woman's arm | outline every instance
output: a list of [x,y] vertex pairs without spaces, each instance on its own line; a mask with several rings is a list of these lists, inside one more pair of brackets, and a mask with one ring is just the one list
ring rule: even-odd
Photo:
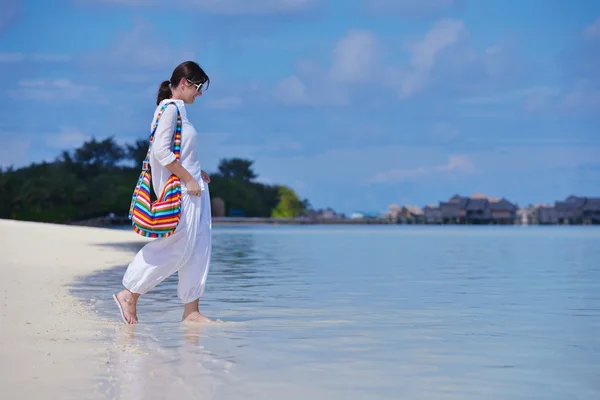
[[169,105],[163,112],[154,135],[151,152],[159,163],[180,179],[184,183],[189,194],[194,195],[200,195],[200,188],[198,183],[189,172],[182,165],[176,158],[175,154],[172,151],[172,142],[177,120],[177,112],[175,106]]

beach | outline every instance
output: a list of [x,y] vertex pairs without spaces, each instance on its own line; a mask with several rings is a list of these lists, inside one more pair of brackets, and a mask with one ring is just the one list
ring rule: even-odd
[[78,277],[104,268],[127,263],[131,256],[131,251],[121,251],[105,247],[105,243],[125,243],[145,240],[130,231],[126,231],[4,220],[0,220],[0,229],[3,233],[0,247],[1,261],[0,291],[2,298],[0,320],[1,363],[0,388],[4,399],[72,398],[76,399],[103,398],[98,377],[104,371],[109,360],[109,348],[103,339],[107,330],[116,329],[119,324],[119,319],[106,320],[90,314],[90,307],[69,294],[69,285]]

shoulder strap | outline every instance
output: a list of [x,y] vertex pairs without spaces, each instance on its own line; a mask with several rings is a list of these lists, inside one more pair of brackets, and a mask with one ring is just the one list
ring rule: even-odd
[[173,152],[178,160],[180,159],[181,143],[181,139],[182,121],[180,112],[178,107],[175,102],[166,102],[160,109],[154,122],[149,141],[150,142],[147,154],[145,159],[142,165],[142,170],[146,172],[149,168],[149,160],[153,141],[155,132],[158,126],[160,118],[164,112],[168,105],[173,104],[176,108],[177,114],[177,118],[174,136],[173,145]]

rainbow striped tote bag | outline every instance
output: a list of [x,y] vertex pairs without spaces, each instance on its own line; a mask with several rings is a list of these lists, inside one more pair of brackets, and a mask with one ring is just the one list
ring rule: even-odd
[[179,178],[173,174],[167,180],[156,200],[151,202],[150,192],[151,188],[151,176],[149,164],[150,152],[155,132],[160,118],[167,106],[173,104],[177,110],[177,120],[173,144],[173,152],[178,160],[180,159],[182,122],[178,107],[174,102],[164,103],[159,111],[150,136],[150,142],[148,151],[142,166],[142,171],[133,194],[129,212],[129,218],[132,222],[133,230],[144,237],[158,238],[172,236],[179,222],[181,211],[181,183]]

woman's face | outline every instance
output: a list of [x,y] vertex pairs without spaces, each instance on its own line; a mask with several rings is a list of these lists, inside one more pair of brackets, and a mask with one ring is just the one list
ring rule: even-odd
[[190,80],[187,79],[183,80],[184,85],[182,96],[185,103],[190,104],[194,103],[195,99],[200,96],[202,96],[203,84],[194,82]]

